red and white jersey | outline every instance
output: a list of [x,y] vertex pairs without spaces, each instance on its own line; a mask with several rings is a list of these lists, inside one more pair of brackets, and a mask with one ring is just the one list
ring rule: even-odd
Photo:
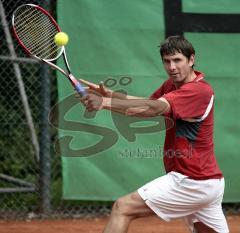
[[166,135],[164,147],[164,163],[166,172],[175,171],[185,175],[193,179],[202,180],[200,179],[222,178],[222,173],[218,167],[214,153],[213,132],[214,121],[213,120],[214,93],[211,87],[207,82],[203,80],[203,74],[197,71],[194,72],[197,76],[194,80],[183,85],[177,89],[171,80],[169,79],[163,83],[163,85],[152,94],[151,98],[156,99],[163,97],[169,102],[171,109],[167,116],[172,118],[174,121],[174,127],[166,131]]

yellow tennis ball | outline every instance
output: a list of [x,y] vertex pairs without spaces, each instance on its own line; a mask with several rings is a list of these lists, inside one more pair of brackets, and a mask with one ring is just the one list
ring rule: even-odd
[[55,35],[54,40],[55,44],[58,46],[63,46],[67,44],[69,39],[68,35],[66,33],[62,32],[59,32]]

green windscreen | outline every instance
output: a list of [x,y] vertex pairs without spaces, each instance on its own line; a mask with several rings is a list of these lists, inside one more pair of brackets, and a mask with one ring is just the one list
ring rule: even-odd
[[[58,140],[55,149],[62,156],[63,178],[63,195],[64,199],[89,200],[114,200],[119,197],[135,190],[147,182],[165,173],[162,161],[162,157],[164,137],[164,121],[161,117],[149,118],[131,118],[104,110],[90,115],[86,113],[84,108],[80,103],[67,79],[58,73],[58,89],[59,99],[56,105],[58,112]],[[114,90],[127,93],[131,95],[148,97],[167,78],[159,55],[159,44],[165,37],[165,23],[163,1],[157,0],[146,1],[142,0],[116,0],[88,0],[68,1],[58,0],[58,22],[62,29],[68,34],[70,39],[66,49],[71,70],[76,77],[81,78],[97,83],[103,81],[106,86]],[[225,177],[226,184],[225,201],[232,202],[240,200],[240,173],[238,167],[240,163],[238,134],[240,130],[240,126],[237,120],[240,116],[238,87],[240,86],[239,70],[240,34],[206,33],[183,33],[194,45],[196,52],[196,69],[205,73],[207,81],[211,83],[215,92],[215,146],[216,156]],[[201,1],[201,5],[192,0],[182,1],[184,12],[192,11],[203,12],[207,9],[207,1]],[[233,9],[230,2],[234,2],[236,7],[240,7],[240,2],[231,0],[222,1],[226,3],[225,13],[232,13]],[[216,3],[215,7],[211,4],[212,12],[222,11]]]

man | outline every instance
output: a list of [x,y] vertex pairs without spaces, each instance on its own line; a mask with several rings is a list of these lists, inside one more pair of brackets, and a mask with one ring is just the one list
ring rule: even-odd
[[136,191],[118,199],[113,206],[109,221],[103,233],[122,233],[127,232],[131,220],[140,217],[149,216],[155,213],[164,220],[169,221],[176,218],[185,218],[191,230],[200,233],[214,232],[225,233],[229,232],[227,224],[221,206],[224,190],[224,179],[218,166],[214,155],[213,134],[213,106],[214,94],[210,85],[203,80],[203,73],[193,70],[195,55],[195,51],[191,43],[181,36],[171,36],[164,41],[160,47],[161,58],[165,69],[169,77],[152,95],[151,98],[146,99],[117,93],[105,88],[102,84],[98,85],[82,80],[89,88],[88,95],[80,99],[89,111],[105,109],[118,112],[126,115],[143,116],[141,117],[163,115],[173,118],[174,123],[174,127],[166,131],[166,135],[164,149],[164,164],[167,174],[148,183]]

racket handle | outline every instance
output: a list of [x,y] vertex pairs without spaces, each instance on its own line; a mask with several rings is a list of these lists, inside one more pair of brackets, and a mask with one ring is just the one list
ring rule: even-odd
[[82,97],[86,95],[87,95],[87,93],[85,89],[84,88],[76,78],[71,74],[70,73],[68,77],[72,84],[75,89],[80,96]]
[[87,95],[87,93],[83,86],[78,82],[79,83],[75,83],[74,85],[75,89],[82,98],[84,96]]

